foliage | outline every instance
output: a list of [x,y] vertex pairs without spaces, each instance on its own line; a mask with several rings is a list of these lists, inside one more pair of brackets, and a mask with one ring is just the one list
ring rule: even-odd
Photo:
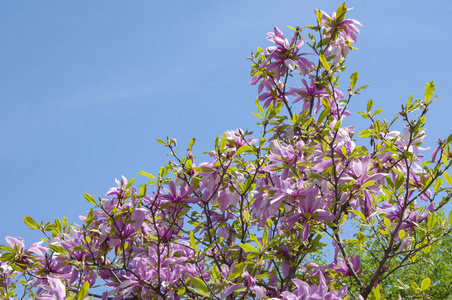
[[[413,100],[413,95],[391,123],[376,118],[382,109],[373,110],[372,99],[368,102],[366,111],[359,113],[371,123],[357,138],[353,126],[342,127],[350,101],[367,86],[357,87],[358,72],[351,73],[347,93],[339,90],[339,77],[346,69],[345,60],[357,39],[359,22],[346,18],[347,8],[343,3],[332,15],[316,10],[316,25],[295,29],[289,41],[276,26],[266,39],[275,45],[252,54],[251,85],[258,85],[257,114],[261,131],[255,139],[245,130],[228,131],[216,139],[208,162],[198,162],[192,153],[195,139],[190,141],[186,155],[182,157],[175,152],[175,139],[157,140],[174,155],[173,161],[160,168],[157,175],[139,171],[150,180],[146,185],[135,187],[133,179],[123,178],[98,201],[88,193],[84,196],[93,206],[80,225],[68,224],[65,218],[44,224],[25,216],[25,222],[31,229],[42,231],[45,239],[26,248],[22,238],[6,237],[7,246],[1,246],[0,298],[14,299],[18,284],[24,286],[21,298],[44,299],[217,299],[381,299],[385,293],[382,287],[393,286],[394,276],[424,258],[430,249],[450,233],[452,219],[437,212],[452,198],[452,179],[447,172],[451,165],[450,137],[441,141],[429,160],[421,155],[427,111],[435,98],[433,82],[427,84],[423,99]],[[438,284],[430,278],[417,277],[412,282],[411,298],[425,298]],[[357,222],[359,230],[354,239],[344,239],[343,228],[351,221]],[[320,264],[318,257],[329,247],[334,250],[333,258]],[[399,116],[402,122],[401,132],[393,130]],[[293,83],[298,85],[301,79],[302,87],[288,87]],[[301,37],[307,33],[308,42]]]
[[[426,278],[430,278],[432,288],[426,290],[423,296],[428,299],[452,299],[452,293],[451,289],[452,285],[452,270],[450,267],[452,264],[452,239],[451,235],[446,235],[441,240],[420,252],[417,256],[413,263],[398,269],[391,276],[393,280],[388,280],[381,283],[383,297],[389,299],[396,299],[399,294],[405,299],[415,298],[417,287]],[[359,247],[349,247],[350,254],[360,256],[362,268],[365,270],[372,270],[376,268],[376,262],[370,254]],[[360,229],[365,230],[365,228]]]

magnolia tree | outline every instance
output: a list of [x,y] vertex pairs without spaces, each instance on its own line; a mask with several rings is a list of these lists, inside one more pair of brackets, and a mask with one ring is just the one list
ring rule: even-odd
[[[216,139],[208,162],[197,162],[191,152],[195,139],[190,141],[186,155],[182,157],[175,152],[175,139],[159,140],[175,157],[155,175],[142,171],[138,172],[150,179],[147,184],[135,187],[132,179],[123,178],[100,199],[84,194],[93,207],[86,216],[81,217],[82,225],[69,224],[65,218],[44,224],[25,216],[25,222],[31,229],[43,232],[43,240],[28,247],[21,238],[6,237],[7,245],[1,247],[0,298],[5,299],[166,299],[376,299],[385,298],[383,287],[394,281],[393,275],[423,259],[433,245],[450,234],[452,220],[439,211],[452,197],[451,180],[447,172],[452,163],[451,137],[440,141],[431,158],[423,157],[424,127],[429,106],[435,99],[433,82],[426,84],[424,99],[414,100],[412,96],[391,123],[376,118],[382,109],[372,110],[372,99],[360,114],[371,124],[356,136],[353,126],[343,126],[344,119],[351,114],[346,110],[352,98],[367,86],[357,88],[358,72],[353,72],[345,90],[339,90],[338,77],[346,69],[345,60],[357,39],[359,21],[346,19],[347,7],[343,4],[331,15],[316,9],[316,25],[294,29],[289,39],[276,26],[267,38],[273,45],[252,54],[251,84],[258,87],[257,114],[261,131],[254,138],[245,130],[228,131]],[[437,283],[422,276],[418,282],[413,281],[397,296],[412,299],[425,299]],[[343,238],[343,230],[355,224],[355,238]],[[334,255],[322,256],[329,249]],[[361,264],[361,257],[365,256],[366,264]]]

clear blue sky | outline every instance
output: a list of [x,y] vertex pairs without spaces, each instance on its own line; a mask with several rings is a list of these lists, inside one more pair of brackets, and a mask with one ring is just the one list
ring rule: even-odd
[[[114,1],[19,1],[5,0],[0,3],[0,133],[2,144],[0,148],[0,187],[1,193],[0,244],[6,235],[23,236],[28,244],[37,240],[41,235],[29,231],[23,223],[23,215],[45,221],[64,216],[77,223],[79,214],[85,215],[90,206],[83,196],[86,191],[96,197],[103,196],[119,176],[136,177],[138,183],[145,183],[138,170],[154,172],[168,160],[167,151],[154,140],[169,136],[177,139],[182,153],[191,137],[196,137],[195,156],[212,149],[215,137],[227,130],[239,128],[255,129],[256,120],[251,114],[255,109],[256,88],[249,85],[249,61],[245,59],[258,46],[267,47],[266,32],[277,26],[287,33],[292,33],[286,26],[315,24],[314,7],[333,12],[342,1],[268,0]],[[451,40],[450,21],[452,2],[435,0],[426,2],[416,0],[348,1],[347,6],[356,8],[347,15],[364,23],[357,45],[361,50],[351,52],[342,88],[346,91],[348,75],[357,69],[361,84],[370,84],[370,88],[354,100],[351,110],[362,129],[365,125],[356,113],[364,109],[368,99],[373,98],[375,107],[383,107],[388,120],[412,94],[422,98],[425,84],[433,79],[440,97],[429,114],[427,145],[434,146],[438,137],[446,137],[452,130],[450,113],[452,88],[449,77]]]

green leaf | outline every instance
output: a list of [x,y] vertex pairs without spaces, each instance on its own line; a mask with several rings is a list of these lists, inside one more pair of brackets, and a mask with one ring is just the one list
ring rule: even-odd
[[90,194],[86,193],[84,193],[84,196],[86,200],[92,204],[96,205],[96,201],[95,200]]
[[328,107],[323,110],[318,119],[318,123],[321,123],[330,113],[331,107],[328,106]]
[[234,279],[242,274],[244,269],[245,269],[246,265],[247,264],[243,262],[241,263],[240,263],[235,266],[233,271],[229,273],[228,280],[230,280]]
[[421,288],[423,291],[427,290],[430,286],[431,285],[431,281],[430,278],[426,277],[428,278],[423,279],[421,283]]
[[135,178],[130,178],[132,179],[129,179],[127,184],[125,188],[125,189],[129,189],[133,184],[135,180]]
[[380,113],[383,112],[384,109],[378,109],[374,112],[373,117],[374,117]]
[[317,44],[316,48],[319,48],[329,44],[331,40],[331,38],[324,38]]
[[155,176],[151,174],[141,170],[141,171],[138,172],[138,174],[140,174],[144,176],[149,178],[156,179],[156,178]]
[[424,100],[420,99],[416,99],[407,109],[407,112],[411,113],[412,112],[422,109],[424,106]]
[[190,248],[191,246],[194,250],[196,254],[197,255],[198,255],[198,251],[196,242],[194,238],[194,235],[193,231],[190,231],[190,235],[189,239],[190,243]]
[[331,72],[330,67],[324,55],[322,54],[320,54],[319,57],[319,59],[323,67],[327,70],[329,71],[327,72]]
[[0,248],[0,250],[2,250],[6,252],[9,252],[14,253],[15,251],[12,247],[1,245]]
[[193,146],[196,140],[195,136],[194,138],[193,138],[190,140],[188,148],[191,149],[192,149]]
[[354,88],[359,77],[358,73],[355,70],[355,72],[351,74],[350,79],[350,88],[352,92]]
[[429,230],[433,229],[434,226],[436,222],[436,215],[434,214],[432,214],[428,217],[427,222],[427,227]]
[[39,229],[40,227],[40,225],[32,219],[32,218],[28,216],[26,216],[22,217],[24,218],[24,223],[32,229]]
[[87,280],[82,286],[79,291],[77,295],[77,300],[81,300],[85,298],[88,293],[90,286],[89,282]]
[[451,133],[447,139],[447,144],[448,144],[452,143],[452,135]]
[[251,218],[250,212],[248,210],[244,210],[243,215],[246,222],[249,222],[250,220],[250,216]]
[[147,185],[143,185],[141,186],[140,187],[140,196],[143,197],[146,195],[147,187]]
[[367,84],[355,90],[355,94],[358,93],[358,92],[363,90],[369,87],[369,84]]
[[439,95],[437,95],[427,103],[429,103],[429,104],[433,102],[439,98]]
[[444,178],[448,184],[452,186],[452,178],[448,173],[444,171],[443,174]]
[[267,228],[265,228],[264,231],[262,239],[262,243],[264,247],[267,245],[268,239],[267,234],[268,236],[267,232]]
[[435,90],[435,84],[434,86],[433,81],[430,81],[425,87],[424,99],[426,103],[428,103],[432,96]]
[[371,132],[367,129],[362,130],[359,134],[359,137],[362,138],[366,138],[370,136],[371,136]]
[[372,108],[373,104],[373,100],[371,98],[368,102],[367,107],[367,112],[370,112]]
[[251,149],[252,151],[252,147],[250,147],[250,146],[246,144],[242,146],[236,151],[235,155],[238,155],[244,152],[250,152]]
[[363,245],[365,244],[366,236],[360,231],[359,230],[357,237],[360,244]]
[[414,96],[414,94],[412,94],[408,100],[407,103],[406,107],[408,108],[411,104],[412,100]]
[[402,185],[404,183],[405,179],[404,175],[401,173],[396,174],[398,175],[396,180],[395,187],[395,191],[398,191]]
[[166,146],[167,145],[164,140],[158,138],[156,139],[157,141],[158,142],[163,145]]
[[364,221],[366,220],[366,218],[362,212],[355,210],[349,210],[347,211],[355,214],[359,217]]
[[218,137],[220,136],[216,137],[215,141],[214,146],[215,151],[217,151],[219,143],[219,141],[220,137]]
[[384,223],[387,229],[388,227],[388,229],[391,228],[391,222],[388,218],[384,218]]
[[191,283],[196,293],[197,293],[205,297],[209,297],[210,295],[210,294],[209,290],[204,282],[200,279],[196,277],[192,277],[187,279],[187,281]]
[[93,221],[94,219],[94,211],[91,209],[85,221],[86,221],[86,227],[89,227]]
[[381,298],[380,285],[378,284],[373,290],[374,295],[376,300],[379,300]]
[[443,182],[442,178],[437,178],[434,184],[434,192],[436,193],[441,187]]
[[374,180],[370,180],[366,182],[360,187],[363,189],[367,187],[371,186],[375,184],[375,181]]
[[241,247],[245,252],[253,252],[258,253],[258,251],[254,246],[247,244],[241,244],[237,246]]
[[217,282],[221,283],[221,279],[219,271],[217,267],[215,266],[213,266],[211,270],[211,272],[215,280],[217,280]]
[[220,143],[220,151],[223,152],[224,152],[226,146],[227,140],[226,138],[222,138],[222,139]]
[[261,251],[262,247],[259,241],[254,234],[250,234],[250,239],[254,241],[258,246]]
[[406,233],[405,230],[401,229],[398,233],[399,239],[401,240],[405,237]]
[[343,20],[345,18],[347,10],[345,2],[338,7],[336,14],[336,18],[337,22],[339,22]]
[[55,225],[58,231],[58,233],[61,233],[61,231],[63,227],[61,221],[57,218],[55,218]]
[[412,280],[411,281],[411,288],[412,286],[413,290],[417,291],[421,289],[420,288],[417,284],[417,283]]
[[61,247],[63,246],[53,245],[48,246],[50,247],[50,249],[57,253],[64,254],[66,254],[66,252],[65,248]]
[[317,9],[316,13],[317,21],[319,25],[322,24],[322,14],[320,9]]

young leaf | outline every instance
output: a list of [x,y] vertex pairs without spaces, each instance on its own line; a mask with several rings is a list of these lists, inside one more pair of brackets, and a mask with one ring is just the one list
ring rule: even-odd
[[219,271],[217,267],[215,266],[213,266],[211,270],[213,276],[215,280],[216,280],[220,283],[221,283],[221,279]]
[[258,246],[261,251],[262,247],[262,246],[259,241],[254,234],[250,234],[250,239],[254,241]]
[[351,74],[350,79],[350,88],[353,92],[353,90],[359,77],[358,73],[355,70],[355,72]]
[[383,109],[377,109],[374,113],[372,117],[374,117],[380,113],[383,112]]
[[363,90],[369,87],[369,84],[367,84],[355,90],[355,94],[359,93],[358,92]]
[[406,108],[410,107],[412,100],[414,96],[414,94],[412,94],[408,100],[407,103],[406,107],[408,107]]
[[373,290],[374,295],[376,300],[379,300],[381,297],[380,285],[378,284]]
[[323,67],[329,72],[330,72],[330,67],[324,55],[322,54],[320,54],[319,57],[319,59]]
[[96,201],[95,200],[90,194],[84,193],[84,196],[86,200],[92,204],[96,205]]
[[448,184],[452,186],[452,177],[446,172],[443,173],[444,178]]
[[420,99],[416,99],[407,109],[407,113],[408,112],[410,113],[423,108],[424,104],[424,100]]
[[141,171],[138,172],[138,174],[140,174],[144,176],[149,178],[156,179],[156,178],[155,176],[151,174],[141,170]]
[[242,146],[236,151],[235,155],[238,155],[245,152],[251,152],[249,151],[253,149],[248,145],[246,144]]
[[338,7],[336,14],[336,21],[339,22],[343,20],[345,18],[347,10],[345,2]]
[[164,140],[163,140],[159,138],[155,139],[158,140],[156,141],[165,146],[167,146],[167,145]]
[[91,209],[87,217],[86,218],[85,223],[86,221],[86,226],[89,227],[93,221],[94,219],[94,210]]
[[192,149],[193,146],[196,140],[195,136],[194,138],[193,138],[190,140],[188,148],[191,149]]
[[328,107],[323,110],[318,119],[318,123],[321,123],[330,113],[331,107],[328,106]]
[[203,280],[200,279],[196,277],[192,277],[187,279],[187,281],[191,283],[195,292],[205,297],[210,297],[210,293],[209,290]]
[[384,218],[384,223],[386,227],[387,228],[391,228],[391,222],[388,218]]
[[428,103],[432,96],[435,90],[435,84],[434,86],[433,81],[430,81],[425,87],[424,99],[426,103]]
[[77,300],[81,300],[85,298],[88,293],[88,291],[90,287],[90,285],[88,281],[85,281],[85,282],[80,289],[77,295]]
[[253,252],[258,253],[258,251],[254,246],[247,244],[240,244],[239,247],[240,247],[246,252]]
[[319,25],[322,24],[322,13],[320,9],[317,9],[316,13],[317,21]]
[[368,102],[367,107],[367,112],[370,112],[372,108],[373,104],[373,100],[371,98]]
[[367,138],[367,137],[371,136],[371,132],[367,129],[362,130],[359,134],[359,137],[363,138]]
[[430,278],[426,277],[428,278],[423,279],[421,283],[421,288],[423,291],[427,290],[430,286],[431,285],[431,281]]
[[29,225],[30,229],[39,229],[40,227],[38,223],[34,221],[31,217],[27,216],[22,217],[24,218],[24,222],[28,227]]
[[246,263],[242,262],[243,263],[240,263],[235,266],[233,271],[231,271],[228,277],[228,280],[231,280],[241,275],[242,274],[244,269],[245,269]]
[[191,246],[194,250],[196,254],[197,255],[198,255],[198,251],[195,239],[194,240],[194,235],[192,231],[190,231],[190,235],[189,239],[190,243],[190,248]]

